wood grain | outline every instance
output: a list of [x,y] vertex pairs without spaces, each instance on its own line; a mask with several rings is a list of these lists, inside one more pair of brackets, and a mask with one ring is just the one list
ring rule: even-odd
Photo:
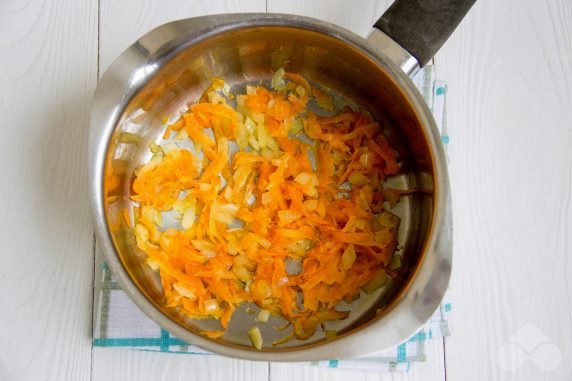
[[[91,349],[92,238],[85,173],[89,103],[98,76],[118,54],[144,32],[169,20],[205,14],[246,11],[295,13],[330,21],[363,35],[391,1],[387,0],[326,0],[234,0],[220,1],[174,0],[169,2],[100,0],[99,9],[97,0],[9,0],[0,2],[0,121],[4,139],[0,155],[0,192],[3,202],[0,211],[0,290],[0,380],[115,380],[228,379],[261,380],[271,379],[330,380],[353,378],[360,380],[445,380],[443,347],[439,341],[429,343],[427,364],[418,364],[405,376],[333,370],[293,364],[253,363],[216,357],[202,358],[104,348]],[[448,115],[456,245],[452,285],[454,334],[446,340],[446,380],[572,380],[572,260],[572,55],[572,4],[567,0],[535,1],[481,0],[436,57],[437,77],[448,81]],[[517,356],[498,362],[499,349],[523,326],[537,327],[560,352],[563,360],[553,371],[528,361],[511,372],[503,369],[517,365]]]
[[253,362],[231,359],[218,356],[204,355],[184,355],[136,351],[128,349],[94,348],[94,357],[97,361],[97,365],[94,369],[91,381],[126,381],[130,380],[145,381],[169,380],[174,381],[198,380],[202,381],[221,380],[246,380],[251,381],[268,380],[268,362]]
[[[154,353],[122,349],[94,348],[92,380],[139,380],[185,380],[191,377],[202,380],[220,380],[229,378],[233,380],[268,380],[268,363],[260,363],[223,358],[219,356],[197,356]],[[178,0],[166,2],[143,2],[136,0],[123,1],[101,0],[100,19],[100,42],[99,61],[100,75],[107,68],[114,58],[143,34],[157,26],[178,19],[218,13],[257,12],[265,12],[266,4],[264,0],[251,0],[247,1],[229,0],[222,1]]]
[[129,0],[125,1],[101,0],[100,19],[100,72],[102,73],[120,53],[145,33],[158,26],[174,20],[212,14],[250,12],[265,12],[266,8],[265,0],[249,0],[245,1],[235,0],[219,0],[215,1],[203,0],[171,0],[167,2]]
[[[316,0],[312,1],[298,0],[268,0],[268,12],[284,13],[302,15],[316,18],[339,25],[364,37],[371,31],[372,26],[392,2],[391,0],[370,0],[360,1],[358,7],[356,2],[341,0]],[[376,373],[359,371],[344,370],[321,368],[309,365],[305,366],[295,366],[288,364],[270,363],[270,379],[275,380],[289,380],[293,379],[310,380],[342,380],[346,379],[359,380],[445,380],[444,351],[443,342],[439,340],[428,343],[427,348],[427,362],[413,365],[411,372],[403,374]]]
[[315,18],[341,26],[358,34],[365,37],[370,31],[375,22],[393,1],[391,0],[360,0],[359,2],[343,0],[314,0],[310,1],[302,0],[268,0],[268,12],[279,13],[296,14]]
[[[157,5],[132,1],[119,4],[108,0],[103,0],[101,5],[100,56],[100,67],[102,72],[111,63],[112,59],[142,34],[154,27],[174,19],[222,12],[251,11],[264,11],[265,4],[250,2],[241,3],[248,8],[241,8],[236,1],[223,5],[214,3],[209,9],[204,2],[179,2]],[[361,35],[366,35],[377,18],[392,1],[387,0],[363,1],[358,9],[349,2],[339,0],[306,2],[302,1],[279,1],[269,0],[268,5],[268,12],[294,13],[318,18],[339,24]],[[298,379],[326,380],[334,375],[343,379],[350,376],[366,380],[402,380],[409,379],[444,380],[444,361],[443,346],[441,340],[430,343],[427,350],[429,361],[425,364],[420,364],[412,373],[401,375],[367,373],[358,371],[334,370],[294,364],[270,364],[270,379],[291,379],[293,375]],[[180,364],[200,364],[204,360],[189,356],[176,365],[171,364],[161,367],[151,360],[157,357],[171,359],[168,355],[141,353],[134,351],[106,351],[97,347],[94,352],[94,380],[107,379],[113,374],[100,370],[109,365],[109,353],[115,353],[117,367],[112,369],[134,368],[143,369],[143,372],[129,371],[121,373],[122,377],[116,379],[135,379],[149,375],[157,375],[160,368],[166,373],[160,379],[170,379],[167,375],[178,375],[177,367],[188,366]],[[209,358],[215,367],[223,368],[228,366],[225,359],[218,363],[216,358]],[[211,370],[208,366],[197,370],[202,375],[208,375]],[[265,372],[250,370],[259,377],[267,377]],[[115,33],[121,24],[121,35]]]
[[[570,202],[572,183],[572,4],[567,0],[545,2],[525,1],[518,2],[483,0],[478,2],[470,14],[436,58],[437,75],[448,82],[448,121],[451,139],[450,152],[455,224],[455,257],[452,284],[455,327],[446,344],[448,380],[572,380],[572,282],[572,241],[572,212]],[[535,327],[556,345],[564,360],[553,370],[545,370],[549,361],[538,357],[539,365],[529,360],[518,367],[518,356],[499,361],[499,351],[519,329],[528,325]],[[530,331],[517,342],[533,356],[540,356],[535,337]]]
[[36,1],[0,2],[0,119],[3,141],[0,153],[0,191],[2,206],[0,213],[0,291],[0,380],[89,380],[91,356],[91,295],[93,266],[92,237],[87,190],[86,163],[87,133],[91,95],[95,88],[97,77],[97,2],[92,0]]

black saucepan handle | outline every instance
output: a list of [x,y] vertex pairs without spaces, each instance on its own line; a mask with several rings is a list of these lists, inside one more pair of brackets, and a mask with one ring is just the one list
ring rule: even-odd
[[476,0],[396,0],[373,26],[377,28],[389,36],[417,59],[423,67],[436,53],[449,37]]

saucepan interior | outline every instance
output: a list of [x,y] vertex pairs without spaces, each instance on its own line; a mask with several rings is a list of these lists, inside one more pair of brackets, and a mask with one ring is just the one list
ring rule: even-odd
[[[160,140],[165,128],[161,122],[165,116],[173,120],[191,103],[196,102],[214,77],[224,78],[232,87],[232,92],[239,93],[248,85],[268,84],[273,72],[280,67],[301,74],[311,83],[334,95],[336,104],[367,110],[379,121],[389,139],[398,150],[402,161],[402,173],[388,180],[387,187],[416,190],[391,210],[401,217],[398,249],[404,260],[398,277],[373,294],[363,295],[351,304],[340,305],[338,309],[351,310],[350,317],[342,321],[328,322],[326,328],[338,330],[338,337],[347,336],[378,320],[383,321],[385,314],[397,305],[414,278],[424,256],[435,207],[434,186],[435,171],[430,146],[416,110],[393,77],[369,55],[340,39],[317,31],[294,27],[293,26],[247,26],[221,31],[188,46],[166,59],[158,52],[155,63],[147,63],[145,70],[153,72],[116,116],[116,125],[107,146],[103,179],[103,203],[108,231],[121,264],[136,287],[157,309],[188,333],[183,339],[193,340],[200,331],[220,328],[217,320],[190,320],[174,310],[166,307],[159,276],[144,263],[145,254],[137,248],[132,230],[125,224],[124,213],[131,215],[134,204],[131,200],[134,171],[150,158],[149,142]],[[234,316],[224,337],[217,340],[219,345],[252,351],[247,331],[254,323],[255,314],[246,313],[245,309],[258,307],[244,305]],[[277,347],[265,345],[262,351],[290,351],[326,343],[324,335],[319,328],[315,335],[304,341],[294,339]],[[285,335],[273,327],[283,325],[282,319],[271,317],[268,323],[260,326],[266,344]]]

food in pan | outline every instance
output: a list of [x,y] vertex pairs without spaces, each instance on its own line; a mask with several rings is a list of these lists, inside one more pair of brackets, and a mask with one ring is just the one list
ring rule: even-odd
[[[272,344],[277,345],[292,338],[307,339],[326,321],[346,318],[350,312],[336,309],[341,301],[351,302],[360,296],[360,289],[369,294],[384,284],[401,261],[391,258],[397,246],[399,219],[384,206],[383,182],[400,170],[398,154],[370,114],[364,111],[336,105],[326,91],[312,86],[300,75],[279,70],[275,73],[269,86],[247,86],[243,94],[231,94],[224,80],[216,78],[197,103],[191,105],[176,121],[165,121],[164,141],[149,144],[153,156],[136,174],[132,187],[132,198],[137,204],[133,226],[138,247],[147,255],[147,263],[160,274],[167,305],[194,319],[220,319],[221,330],[203,332],[210,338],[222,337],[238,305],[251,301],[261,308],[256,321],[265,322],[272,315],[287,319],[291,332]],[[258,350],[263,345],[260,330],[252,328],[248,333]],[[176,224],[162,224],[166,215],[175,216]],[[332,337],[336,332],[328,331],[325,336]]]

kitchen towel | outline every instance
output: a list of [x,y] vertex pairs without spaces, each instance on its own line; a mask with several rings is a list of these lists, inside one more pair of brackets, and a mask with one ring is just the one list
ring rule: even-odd
[[[101,347],[122,347],[134,349],[196,355],[211,355],[211,353],[186,343],[170,334],[144,315],[126,295],[114,279],[106,263],[97,254],[96,259],[96,267],[93,327],[93,345]],[[451,303],[445,301],[439,307],[426,325],[405,342],[391,349],[365,357],[347,360],[334,360],[315,362],[315,365],[337,368],[346,368],[373,371],[408,371],[414,362],[425,361],[425,345],[427,340],[439,339],[450,334],[449,325],[449,317],[451,310]],[[449,142],[445,117],[446,85],[441,81],[434,80],[434,68],[429,65],[417,73],[413,79],[432,111],[442,135],[443,142],[446,148]]]

